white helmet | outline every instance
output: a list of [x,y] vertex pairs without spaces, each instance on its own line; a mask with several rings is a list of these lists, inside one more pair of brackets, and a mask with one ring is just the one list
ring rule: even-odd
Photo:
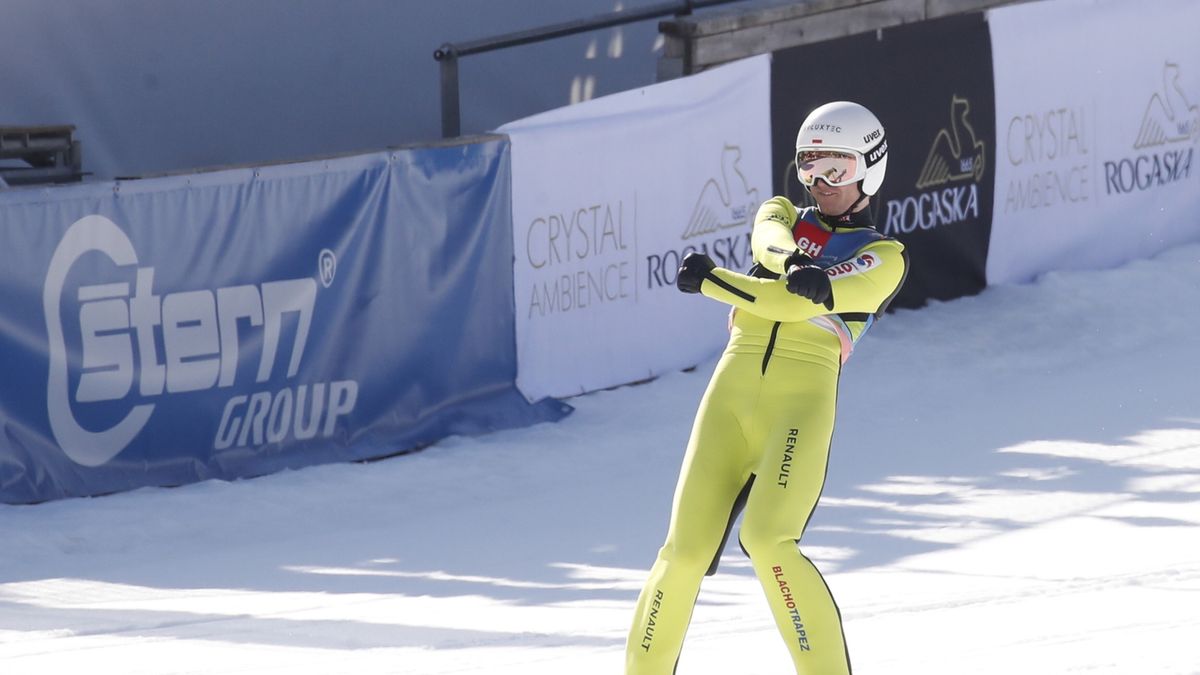
[[[868,196],[874,195],[879,189],[886,173],[887,159],[887,142],[882,125],[876,116],[866,108],[856,103],[844,101],[826,103],[812,111],[801,125],[796,142],[797,157],[801,151],[838,151],[853,155],[857,161],[850,178],[843,182],[861,182],[861,191]],[[813,175],[802,175],[801,162],[797,161],[797,174],[803,184],[811,186]]]

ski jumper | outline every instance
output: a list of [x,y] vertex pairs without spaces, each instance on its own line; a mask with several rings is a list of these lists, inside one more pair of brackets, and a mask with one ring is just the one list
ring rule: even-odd
[[[674,671],[703,576],[713,573],[736,515],[745,508],[739,538],[766,593],[768,603],[799,675],[836,675],[850,672],[839,611],[819,571],[797,546],[822,491],[833,429],[840,369],[857,342],[896,295],[906,275],[907,261],[903,245],[864,224],[865,210],[845,224],[827,224],[812,207],[798,211],[784,196],[765,201],[756,215],[751,241],[755,264],[748,275],[716,267],[702,281],[701,294],[733,306],[730,338],[699,406],[677,484],[667,536],[639,598],[626,649],[626,675],[669,675]],[[786,290],[784,260],[797,249],[809,255],[830,276],[834,303],[832,311]]]

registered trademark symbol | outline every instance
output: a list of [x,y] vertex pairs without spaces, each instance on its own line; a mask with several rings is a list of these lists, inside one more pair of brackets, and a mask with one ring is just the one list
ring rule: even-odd
[[323,249],[320,253],[318,261],[318,273],[323,286],[327,288],[332,284],[336,272],[337,262],[336,257],[333,251],[329,249]]

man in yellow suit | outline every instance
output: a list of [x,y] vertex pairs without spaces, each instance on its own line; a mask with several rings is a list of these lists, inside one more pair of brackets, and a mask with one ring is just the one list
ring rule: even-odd
[[751,239],[754,263],[748,275],[717,267],[707,255],[693,252],[683,259],[677,282],[680,291],[700,294],[732,306],[731,336],[699,406],[676,489],[667,536],[639,598],[626,649],[626,675],[670,675],[674,671],[703,576],[713,573],[735,517],[745,508],[738,539],[750,558],[799,675],[842,675],[851,672],[839,611],[819,571],[797,546],[824,484],[835,415],[840,369],[861,337],[881,315],[904,283],[908,264],[902,243],[876,232],[865,208],[882,183],[887,164],[887,140],[878,118],[861,105],[840,101],[818,107],[803,122],[797,138],[796,171],[817,205],[799,210],[786,198],[777,196],[763,203],[756,216]]

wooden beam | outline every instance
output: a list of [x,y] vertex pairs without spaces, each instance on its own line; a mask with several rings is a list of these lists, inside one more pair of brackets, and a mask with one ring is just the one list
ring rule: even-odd
[[927,10],[927,18],[936,18],[1000,6],[1017,4],[1021,4],[1028,0],[926,0]]
[[[682,74],[696,72],[712,66],[750,56],[934,18],[1027,1],[1023,0],[787,0],[771,6],[699,16],[689,16],[659,23],[659,29],[664,37],[663,61],[682,62]],[[660,73],[671,71],[660,67]]]

